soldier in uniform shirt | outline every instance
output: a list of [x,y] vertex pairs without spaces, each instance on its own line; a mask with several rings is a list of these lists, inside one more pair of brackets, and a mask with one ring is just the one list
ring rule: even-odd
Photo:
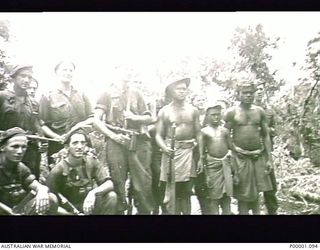
[[113,189],[113,183],[107,170],[102,165],[98,159],[93,155],[86,154],[87,150],[87,146],[91,146],[90,141],[86,134],[81,130],[76,130],[67,137],[65,144],[65,148],[67,152],[67,156],[56,164],[50,173],[47,179],[47,184],[51,191],[57,194],[60,199],[60,193],[80,211],[87,215],[94,214],[105,215],[114,214],[116,210],[117,196]]

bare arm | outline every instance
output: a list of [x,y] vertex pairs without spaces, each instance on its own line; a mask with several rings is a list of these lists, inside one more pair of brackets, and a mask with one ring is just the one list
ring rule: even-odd
[[103,194],[108,193],[108,192],[113,190],[113,184],[111,180],[108,180],[104,182],[104,183],[90,191],[87,195],[83,203],[83,210],[85,214],[91,214],[94,208],[96,197],[97,194]]
[[172,150],[168,147],[167,146],[165,142],[165,124],[164,111],[162,108],[159,112],[158,121],[157,119],[156,128],[156,134],[155,139],[158,145],[164,153],[171,154],[172,152]]
[[104,110],[97,108],[94,113],[93,123],[94,125],[99,131],[112,140],[120,144],[124,145],[130,138],[122,134],[117,134],[112,131],[108,128],[105,125],[103,121]]
[[41,125],[41,128],[44,134],[49,137],[55,139],[60,139],[60,135],[52,131],[47,125],[43,125],[42,127]]
[[229,150],[231,150],[232,154],[231,161],[231,168],[233,175],[239,176],[238,175],[238,168],[236,163],[234,159],[234,155],[235,153],[230,132],[229,130],[226,130],[225,136],[225,140],[226,139]]
[[34,180],[29,186],[29,188],[35,191],[36,191],[36,213],[41,214],[45,213],[48,211],[49,207],[49,189],[48,187],[41,184],[36,180]]
[[199,119],[199,111],[197,110],[195,110],[194,118],[194,122],[195,134],[199,149],[199,154],[201,161],[203,158],[204,147],[203,142],[203,137],[201,131],[201,127]]
[[106,181],[99,186],[95,188],[90,191],[93,195],[102,194],[108,193],[109,192],[113,190],[114,189],[113,182],[110,180],[108,180]]
[[234,115],[234,111],[233,108],[229,108],[226,112],[224,116],[225,126],[230,132],[232,128],[233,119]]
[[270,164],[272,164],[271,147],[271,142],[270,137],[269,130],[268,126],[265,112],[261,108],[260,113],[261,111],[261,132],[263,139],[264,145],[266,152],[267,162],[268,160]]
[[134,114],[130,111],[124,111],[124,115],[126,119],[131,120],[137,122],[139,122],[141,124],[147,124],[147,125],[152,123],[152,118],[150,114],[142,115],[138,115]]
[[94,113],[94,117],[93,122],[96,128],[106,136],[112,139],[113,138],[117,135],[112,131],[106,127],[103,121],[104,110],[100,109],[95,109]]

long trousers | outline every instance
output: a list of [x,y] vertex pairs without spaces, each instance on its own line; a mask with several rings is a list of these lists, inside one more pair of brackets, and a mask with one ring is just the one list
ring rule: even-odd
[[126,147],[108,139],[106,150],[107,150],[107,161],[110,169],[110,173],[114,184],[114,189],[118,196],[117,212],[121,213],[127,209],[125,185],[128,173],[130,172],[134,200],[139,214],[150,214],[154,207],[152,191],[152,182],[151,159],[151,151],[152,151],[150,142],[139,136],[137,136],[136,149],[134,152],[129,151]]
[[97,215],[113,215],[116,213],[117,203],[117,196],[115,192],[113,191],[111,191],[103,195],[97,195],[94,207],[92,214]]

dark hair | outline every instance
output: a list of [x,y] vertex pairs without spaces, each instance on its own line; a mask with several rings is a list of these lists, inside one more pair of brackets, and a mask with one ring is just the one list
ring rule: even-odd
[[56,73],[61,64],[67,62],[71,64],[73,67],[75,71],[76,67],[75,64],[71,61],[60,61],[55,67],[54,69],[55,73]]
[[87,135],[83,129],[78,129],[74,131],[67,136],[64,142],[64,145],[68,145],[70,143],[71,137],[75,134],[80,134],[84,136],[88,146],[91,147],[92,147],[92,144],[90,139]]

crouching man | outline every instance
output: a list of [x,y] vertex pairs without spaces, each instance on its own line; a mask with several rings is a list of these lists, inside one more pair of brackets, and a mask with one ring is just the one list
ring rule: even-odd
[[26,152],[28,143],[25,130],[15,127],[2,132],[0,138],[0,199],[1,205],[0,214],[8,214],[33,215],[56,214],[58,203],[57,197],[53,194],[49,193],[49,188],[39,183],[28,167],[21,162]]
[[[106,168],[104,168],[97,158],[92,155],[86,154],[87,146],[90,146],[90,141],[86,134],[82,130],[78,130],[71,133],[66,139],[65,144],[65,148],[67,151],[67,156],[54,166],[47,179],[47,185],[59,198],[61,207],[68,209],[71,214],[83,213],[86,215],[94,214],[99,215],[107,215],[115,213],[117,202],[117,196],[113,189],[113,184]],[[70,211],[70,207],[74,209]]]

